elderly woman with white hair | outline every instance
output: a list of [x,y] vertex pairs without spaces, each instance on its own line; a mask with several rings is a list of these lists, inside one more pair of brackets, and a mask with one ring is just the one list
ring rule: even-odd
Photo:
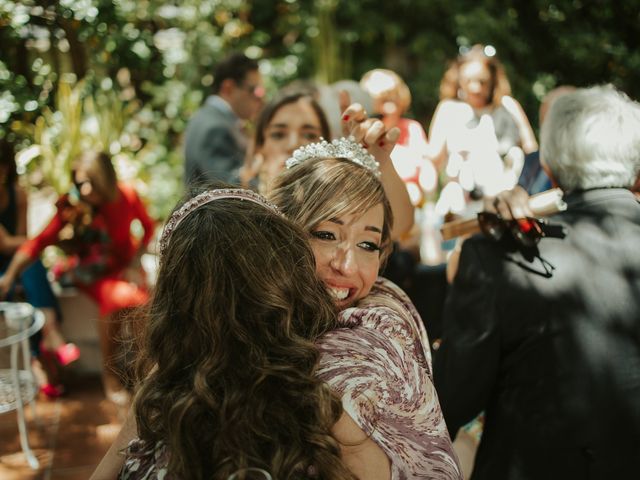
[[609,86],[580,89],[555,101],[542,128],[541,145],[542,161],[554,183],[564,191],[567,209],[548,220],[562,231],[548,239],[530,234],[541,226],[533,218],[510,222],[514,235],[505,234],[499,241],[482,236],[471,237],[462,247],[458,270],[446,304],[442,343],[434,358],[435,383],[450,433],[455,436],[458,428],[485,410],[484,430],[474,465],[473,479],[500,479],[633,478],[640,469],[640,256],[636,251],[640,231],[640,205],[630,190],[640,169],[640,105]]

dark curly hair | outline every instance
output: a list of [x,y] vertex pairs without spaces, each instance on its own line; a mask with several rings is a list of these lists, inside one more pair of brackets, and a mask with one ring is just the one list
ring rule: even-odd
[[315,274],[314,258],[304,233],[287,220],[265,207],[252,202],[235,199],[218,199],[191,212],[173,233],[162,257],[154,296],[146,311],[143,352],[137,370],[141,380],[133,403],[140,439],[148,445],[166,444],[170,454],[169,473],[183,479],[226,479],[233,473],[247,467],[263,468],[279,480],[309,478],[309,472],[322,479],[354,478],[341,461],[339,445],[329,431],[342,413],[341,402],[315,374],[319,358],[314,342],[320,335],[335,327],[336,315],[332,300]]

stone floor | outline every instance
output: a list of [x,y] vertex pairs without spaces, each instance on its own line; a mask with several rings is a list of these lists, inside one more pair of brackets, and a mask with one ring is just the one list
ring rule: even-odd
[[0,415],[0,480],[56,480],[88,479],[102,457],[119,431],[121,419],[125,413],[104,398],[100,377],[84,375],[69,379],[67,383],[67,395],[52,401],[38,397],[36,406],[39,422],[35,420],[29,408],[27,413],[29,441],[41,465],[38,470],[32,470],[28,465],[21,450],[15,411]]

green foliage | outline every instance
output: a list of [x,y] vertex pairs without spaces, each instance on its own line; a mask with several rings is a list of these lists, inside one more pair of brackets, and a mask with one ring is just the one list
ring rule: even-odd
[[297,78],[331,82],[346,77],[358,79],[368,69],[380,67],[392,68],[405,78],[413,93],[412,115],[427,125],[438,101],[438,86],[447,62],[458,54],[458,47],[481,43],[494,45],[509,74],[514,92],[536,126],[538,101],[551,88],[560,84],[588,85],[610,81],[633,97],[640,97],[640,50],[636,49],[640,31],[640,0],[613,2],[601,0],[533,0],[526,2],[511,0],[396,0],[392,2],[331,0],[62,0],[53,2],[38,0],[0,1],[0,137],[7,137],[24,149],[34,144],[39,150],[29,149],[30,169],[61,190],[65,186],[69,157],[79,148],[104,147],[117,157],[124,177],[137,178],[146,189],[154,216],[164,217],[182,189],[182,136],[188,119],[200,105],[213,80],[211,73],[216,62],[233,48],[264,59],[261,65],[270,92]]

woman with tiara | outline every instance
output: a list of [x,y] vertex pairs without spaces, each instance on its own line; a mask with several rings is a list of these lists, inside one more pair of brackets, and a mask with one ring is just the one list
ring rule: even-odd
[[384,451],[389,467],[389,478],[461,478],[457,460],[448,435],[432,380],[431,357],[427,335],[421,319],[412,303],[401,289],[378,274],[390,251],[393,214],[380,179],[380,163],[388,161],[397,136],[385,130],[380,121],[368,119],[361,106],[352,104],[345,112],[342,123],[350,138],[307,145],[297,150],[287,162],[288,169],[276,178],[270,198],[286,216],[300,226],[307,234],[316,260],[316,272],[327,288],[339,309],[337,328],[324,335],[317,343],[321,353],[319,374],[342,399],[343,406],[358,428]]

